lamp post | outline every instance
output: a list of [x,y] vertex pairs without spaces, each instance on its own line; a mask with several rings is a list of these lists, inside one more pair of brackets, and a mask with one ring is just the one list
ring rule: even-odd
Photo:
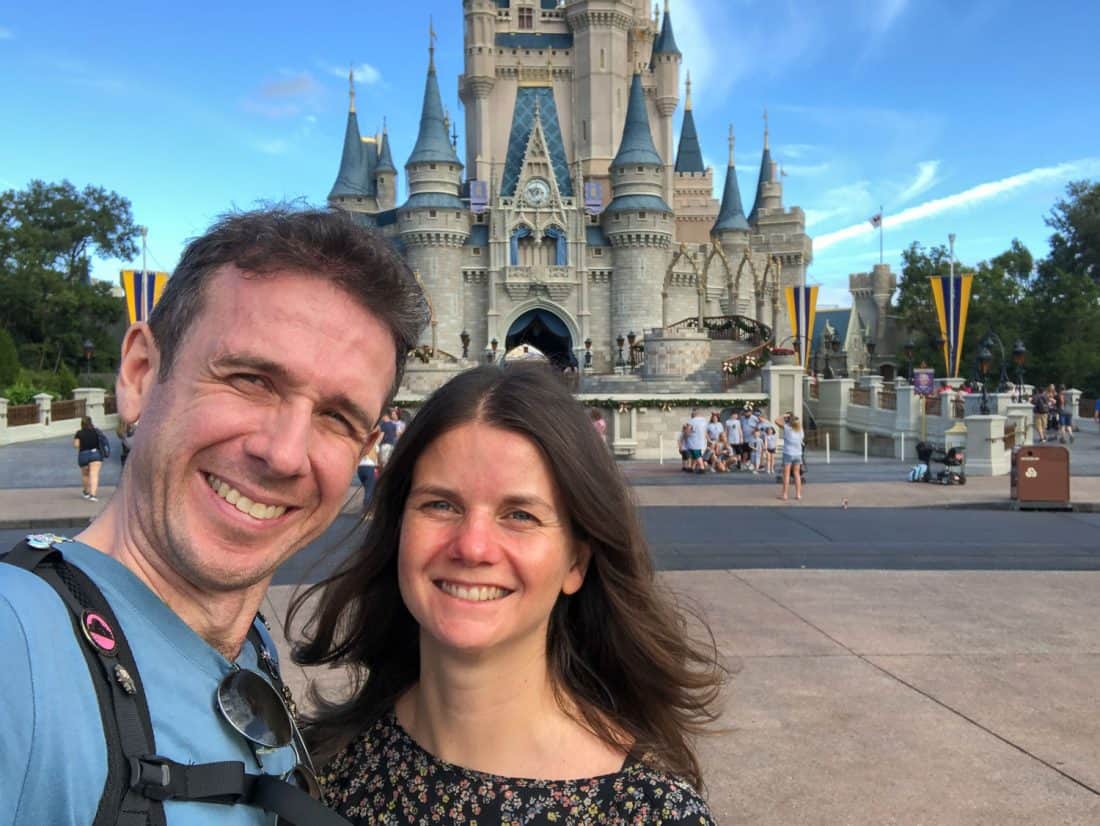
[[629,347],[628,351],[629,355],[629,366],[632,371],[635,367],[635,348],[636,334],[633,330],[627,333],[627,340]]
[[1013,347],[1012,355],[1016,370],[1017,381],[1016,384],[1016,400],[1018,403],[1023,401],[1024,366],[1026,359],[1027,351],[1025,346],[1021,339],[1017,339]]
[[624,337],[621,333],[616,337],[616,341],[618,352],[616,366],[620,368],[625,367],[625,361],[623,355],[623,349],[625,341]]
[[470,335],[464,328],[459,335],[462,347],[462,358],[467,360],[470,341]]
[[955,291],[954,270],[955,258],[954,249],[956,237],[955,232],[948,235],[950,251],[949,301],[947,311],[949,358],[947,371],[949,378],[954,377],[954,363],[956,355],[956,339],[957,335],[954,322],[955,316]]
[[95,353],[95,344],[89,339],[85,339],[82,344],[85,363],[85,374],[86,378],[90,378],[90,372],[91,362]]
[[987,345],[984,339],[977,355],[978,365],[978,369],[981,377],[982,387],[980,407],[980,413],[987,416],[990,412],[988,400],[987,385],[987,377],[992,358],[992,354]]
[[584,360],[584,368],[587,370],[592,368],[592,341],[590,337],[587,337],[584,342],[585,349]]
[[913,372],[913,358],[916,347],[916,345],[912,338],[908,338],[903,346],[907,362],[907,379],[910,384],[912,384]]

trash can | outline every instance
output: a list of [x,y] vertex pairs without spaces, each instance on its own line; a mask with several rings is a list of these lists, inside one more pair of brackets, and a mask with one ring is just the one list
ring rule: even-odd
[[1056,445],[1036,445],[1017,448],[1013,453],[1010,477],[1010,496],[1016,509],[1070,509],[1070,464],[1068,448]]

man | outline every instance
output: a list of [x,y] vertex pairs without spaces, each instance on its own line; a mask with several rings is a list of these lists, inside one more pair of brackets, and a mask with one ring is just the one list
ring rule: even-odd
[[706,446],[706,430],[708,422],[707,417],[701,415],[697,409],[693,409],[688,424],[691,428],[687,435],[687,447],[690,455],[692,471],[701,474],[706,472],[706,466],[703,457],[703,453]]
[[[102,593],[118,625],[85,610],[79,635],[59,592],[39,576],[9,564],[0,565],[0,636],[5,652],[5,703],[0,718],[0,824],[98,824],[97,812],[114,756],[104,737],[129,735],[106,724],[90,659],[114,654],[118,630],[127,639],[139,674],[114,670],[116,703],[135,694],[146,701],[159,761],[121,763],[128,801],[174,791],[177,797],[162,804],[166,824],[272,824],[276,817],[244,799],[231,806],[208,790],[225,782],[226,766],[244,766],[246,780],[272,780],[305,761],[301,745],[282,734],[271,748],[253,726],[268,719],[250,704],[259,692],[253,680],[278,684],[270,640],[253,622],[277,566],[327,529],[344,503],[358,461],[379,437],[375,422],[400,381],[405,357],[427,319],[424,302],[408,270],[386,243],[338,212],[276,209],[228,216],[188,246],[149,322],[132,325],[125,334],[116,391],[121,419],[141,422],[118,489],[105,509],[74,541],[53,542],[67,565],[86,575]],[[202,779],[193,771],[209,764],[218,769]]]
[[740,417],[736,411],[732,411],[727,419],[725,424],[727,437],[727,441],[730,447],[739,471],[743,465],[743,460],[744,440]]
[[379,423],[381,438],[379,449],[379,466],[384,467],[388,462],[403,428],[398,408],[392,406]]

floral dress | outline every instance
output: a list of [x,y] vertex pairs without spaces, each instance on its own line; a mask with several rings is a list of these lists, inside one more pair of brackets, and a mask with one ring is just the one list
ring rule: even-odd
[[515,826],[531,824],[633,826],[711,826],[714,822],[705,803],[688,783],[628,759],[621,771],[592,778],[559,781],[510,778],[470,770],[440,760],[423,749],[404,731],[391,711],[348,745],[326,768],[321,778],[329,805],[355,824],[418,824],[462,824],[466,826]]

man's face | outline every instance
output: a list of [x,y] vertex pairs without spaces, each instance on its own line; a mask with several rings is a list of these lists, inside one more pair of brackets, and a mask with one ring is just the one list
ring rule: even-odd
[[[165,576],[176,575],[199,589],[232,590],[266,582],[278,565],[329,527],[348,495],[349,483],[359,457],[377,436],[374,426],[395,376],[395,349],[389,330],[350,296],[321,277],[291,271],[262,276],[246,275],[228,265],[216,272],[207,286],[204,311],[185,335],[167,381],[146,381],[134,399],[141,421],[127,481],[125,520],[141,554]],[[159,357],[155,352],[148,369],[155,372]]]

